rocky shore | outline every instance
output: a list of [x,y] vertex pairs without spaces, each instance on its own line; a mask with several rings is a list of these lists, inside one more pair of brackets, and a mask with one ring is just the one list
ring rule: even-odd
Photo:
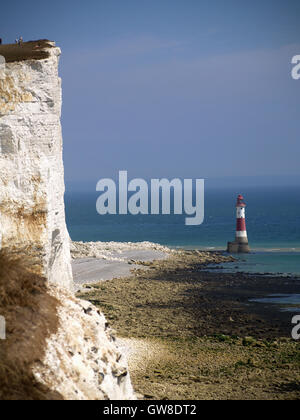
[[91,285],[87,293],[82,293],[80,297],[88,300],[101,309],[123,342],[129,356],[129,365],[135,389],[147,399],[161,398],[248,399],[292,399],[300,397],[300,374],[299,343],[291,340],[291,313],[280,311],[275,305],[255,303],[249,300],[272,294],[279,293],[289,294],[299,292],[299,279],[249,275],[244,273],[226,274],[215,271],[206,271],[208,264],[225,263],[234,259],[221,253],[182,250],[169,253],[168,258],[156,261],[140,261],[129,276]]

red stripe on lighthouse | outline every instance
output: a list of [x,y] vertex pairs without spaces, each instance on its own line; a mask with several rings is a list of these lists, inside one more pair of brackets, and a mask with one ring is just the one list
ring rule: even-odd
[[236,231],[246,231],[246,225],[245,218],[240,218],[238,219],[237,220],[237,224]]

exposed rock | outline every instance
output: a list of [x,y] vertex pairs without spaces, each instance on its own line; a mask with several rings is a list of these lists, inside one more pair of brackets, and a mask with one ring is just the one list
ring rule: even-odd
[[250,337],[245,337],[243,338],[243,342],[242,342],[244,346],[254,346],[256,343],[256,339],[252,337],[248,336]]
[[34,373],[37,380],[52,390],[57,392],[65,399],[87,400],[120,399],[135,399],[134,393],[131,384],[126,360],[116,347],[112,333],[108,327],[105,317],[93,305],[88,302],[76,299],[66,291],[51,287],[51,294],[61,303],[58,308],[59,328],[47,341],[46,353],[44,359],[34,366]]

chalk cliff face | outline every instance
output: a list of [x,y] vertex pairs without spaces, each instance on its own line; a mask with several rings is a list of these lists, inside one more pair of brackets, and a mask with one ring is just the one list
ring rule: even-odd
[[60,119],[61,109],[61,81],[58,75],[58,65],[60,49],[51,42],[46,50],[49,54],[48,58],[40,60],[29,60],[6,63],[0,70],[0,227],[2,247],[13,249],[27,248],[38,257],[41,273],[52,283],[57,283],[68,288],[72,288],[72,274],[70,262],[69,237],[66,227],[63,196],[64,192],[64,184],[62,154],[62,140]]
[[[17,395],[27,399],[46,398],[79,399],[135,399],[127,367],[126,360],[119,351],[104,316],[92,304],[75,298],[72,292],[73,288],[69,237],[65,223],[64,194],[64,174],[62,156],[62,140],[60,120],[61,108],[61,82],[58,76],[58,65],[60,50],[54,43],[37,41],[18,46],[0,46],[0,56],[6,51],[9,59],[4,67],[0,64],[0,292],[0,314],[5,316],[7,327],[7,337],[0,349],[1,368],[0,373],[0,393],[10,399]],[[14,386],[9,379],[10,374],[14,380]],[[36,261],[37,265],[32,266],[32,261]]]

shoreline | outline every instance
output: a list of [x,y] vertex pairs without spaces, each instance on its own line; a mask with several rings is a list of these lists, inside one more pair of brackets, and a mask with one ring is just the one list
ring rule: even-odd
[[[273,245],[271,246],[267,246],[253,245],[253,243],[251,243],[251,252],[249,253],[262,252],[296,252],[296,253],[300,252],[300,246],[284,246],[282,247]],[[178,249],[191,250],[196,249],[194,250],[210,251],[208,250],[215,251],[213,250],[227,252],[223,245],[219,245],[213,246],[201,245],[197,245],[191,244],[193,245],[173,245],[175,246],[168,245],[164,245],[172,249]]]
[[[131,242],[121,242],[111,241],[107,242],[97,241],[71,241],[71,248],[75,247],[73,250],[76,254],[76,246],[94,253],[95,249],[101,250],[110,249],[118,250],[127,249],[148,249],[161,250],[166,252],[170,252],[180,250],[185,250],[190,251],[194,250],[206,252],[223,252],[227,254],[226,248],[223,246],[217,246],[197,245],[193,244],[189,245],[169,245],[167,244],[163,245],[159,243],[147,241]],[[251,250],[250,254],[261,253],[300,253],[300,246],[286,246],[282,247],[273,245],[271,246],[256,246],[251,243]]]
[[[251,253],[247,254],[237,254],[233,256],[229,254],[223,249],[213,249],[209,247],[198,249],[191,249],[191,247],[169,247],[155,243],[149,242],[71,242],[72,268],[76,290],[80,290],[84,284],[93,283],[110,280],[116,277],[121,277],[128,276],[133,268],[137,268],[139,263],[164,259],[179,252],[196,252],[214,254],[232,258],[229,264],[222,266],[218,263],[214,266],[212,261],[209,270],[221,274],[230,273],[243,273],[248,275],[286,277],[300,277],[300,272],[295,272],[288,270],[286,263],[276,266],[277,260],[274,261],[272,256],[281,255],[294,258],[296,251],[291,252],[273,249],[266,252],[253,249]],[[295,262],[292,269],[297,270]]]

